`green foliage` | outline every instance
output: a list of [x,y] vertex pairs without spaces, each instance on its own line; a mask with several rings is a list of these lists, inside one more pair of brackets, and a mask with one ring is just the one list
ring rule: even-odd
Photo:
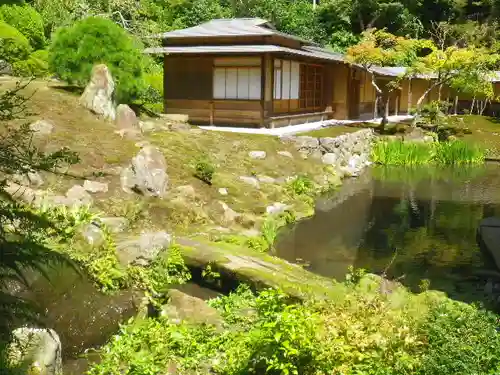
[[372,158],[373,162],[384,165],[405,166],[431,164],[440,164],[444,165],[459,164],[479,164],[484,162],[484,151],[477,146],[461,141],[435,142],[429,143],[396,141],[383,142],[384,141],[375,143],[372,150]]
[[269,215],[263,223],[261,229],[263,239],[267,246],[267,250],[273,251],[275,242],[278,235],[278,232],[281,226],[277,218]]
[[454,164],[479,164],[484,162],[485,158],[485,152],[477,146],[461,141],[449,141],[447,142],[441,142],[436,144],[437,149],[435,155],[435,162],[439,164],[453,165]]
[[[22,174],[39,170],[50,171],[62,166],[75,163],[78,159],[74,154],[65,149],[46,154],[36,147],[32,141],[33,134],[27,125],[13,129],[6,126],[0,137],[0,170],[2,177],[0,184],[0,243],[1,248],[0,267],[0,285],[4,286],[13,281],[27,287],[27,282],[24,276],[25,272],[31,270],[46,276],[47,268],[63,264],[70,265],[69,259],[58,252],[46,246],[45,240],[54,229],[54,225],[42,215],[37,215],[28,207],[15,201],[5,189],[8,178],[16,173]],[[31,305],[20,297],[10,294],[8,288],[1,288],[0,293],[0,348],[7,339],[8,341],[11,330],[18,325],[19,319],[33,322],[36,318]],[[18,119],[24,115],[25,104],[28,99],[22,96],[21,91],[27,86],[19,83],[14,88],[0,92],[0,121]]]
[[311,178],[305,175],[301,175],[294,179],[288,184],[287,188],[290,193],[298,196],[309,195],[313,195],[315,191],[315,185]]
[[209,305],[218,310],[228,328],[222,332],[208,326],[188,326],[183,323],[179,325],[164,319],[149,319],[124,326],[117,338],[110,341],[102,352],[102,361],[91,369],[90,375],[108,375],[122,373],[163,373],[175,363],[178,373],[207,372],[218,374],[358,374],[391,375],[412,374],[425,375],[448,374],[494,374],[500,363],[497,355],[500,343],[495,316],[471,306],[434,296],[429,292],[419,295],[413,295],[403,289],[396,289],[392,295],[385,296],[379,293],[381,279],[360,275],[360,279],[351,280],[344,296],[337,301],[322,301],[302,303],[294,302],[280,291],[268,289],[255,295],[243,284],[234,292],[209,301]]
[[23,34],[13,27],[4,22],[0,20],[0,56],[8,62],[12,63],[21,60],[26,60],[31,52],[31,47],[27,38]]
[[195,161],[194,172],[194,176],[200,180],[210,185],[212,184],[213,176],[215,172],[215,167],[211,161],[205,156],[200,158]]
[[28,5],[16,6],[18,5],[2,5],[0,8],[0,19],[20,31],[28,40],[33,49],[42,49],[45,45],[46,41],[44,33],[44,26],[42,17],[32,6]]
[[33,77],[44,77],[48,75],[49,71],[48,60],[49,60],[48,51],[44,50],[39,50],[32,53],[27,60],[18,61],[12,64],[14,73],[16,76]]
[[438,305],[432,310],[420,330],[427,339],[428,346],[426,352],[421,361],[421,365],[416,374],[422,375],[431,374],[496,374],[499,368],[500,336],[498,329],[498,316],[478,309],[473,306],[467,306],[461,303],[450,301]]
[[76,23],[70,27],[60,29],[54,37],[50,49],[50,55],[49,64],[51,71],[55,72],[60,78],[72,84],[83,86],[88,82],[94,64],[104,63],[109,67],[117,85],[116,98],[119,103],[126,103],[139,98],[145,87],[143,72],[145,62],[140,46],[133,37],[112,21],[96,17],[90,17]]

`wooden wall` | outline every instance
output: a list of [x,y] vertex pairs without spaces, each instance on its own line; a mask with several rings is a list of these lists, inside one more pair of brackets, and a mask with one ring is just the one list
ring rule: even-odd
[[346,64],[338,63],[331,63],[331,75],[332,79],[328,86],[332,93],[331,98],[331,106],[334,113],[333,117],[336,119],[348,119],[348,98],[350,75],[350,68]]
[[241,124],[244,125],[260,125],[261,115],[261,105],[260,100],[187,100],[167,99],[165,104],[166,106],[166,113],[179,114],[184,114],[188,115],[191,122],[198,124],[210,124],[234,126]]

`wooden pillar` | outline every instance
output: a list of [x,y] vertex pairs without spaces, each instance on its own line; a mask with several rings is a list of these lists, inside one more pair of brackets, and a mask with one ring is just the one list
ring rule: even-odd
[[167,108],[166,93],[168,92],[167,81],[166,76],[167,78],[166,72],[167,66],[166,68],[167,62],[167,54],[164,55],[163,68],[163,112],[166,113],[167,113]]
[[214,123],[214,102],[212,101],[210,101],[210,125],[213,125]]
[[[274,84],[274,62],[273,57],[269,52],[261,56],[261,126],[264,127],[268,118],[272,116],[273,110]],[[273,127],[272,122],[269,126]]]
[[395,99],[395,108],[394,115],[396,116],[398,115],[399,99],[399,92]]
[[410,113],[412,105],[412,80],[410,76],[408,83],[408,102],[407,115],[410,115]]
[[458,95],[456,95],[454,101],[454,114],[457,115],[458,109]]

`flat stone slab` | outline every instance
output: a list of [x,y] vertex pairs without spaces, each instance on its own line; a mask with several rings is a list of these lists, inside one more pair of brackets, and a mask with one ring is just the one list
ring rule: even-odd
[[345,294],[345,286],[333,280],[312,273],[298,266],[267,254],[261,254],[254,251],[241,248],[218,246],[202,243],[188,238],[176,238],[175,242],[182,247],[182,254],[187,265],[191,267],[204,267],[208,265],[214,266],[221,272],[232,275],[239,281],[248,283],[259,289],[271,287],[278,288],[291,296],[302,300],[311,299],[328,299]]

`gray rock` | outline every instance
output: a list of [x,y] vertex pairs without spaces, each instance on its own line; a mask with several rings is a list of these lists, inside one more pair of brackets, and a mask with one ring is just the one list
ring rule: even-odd
[[293,158],[293,156],[290,152],[286,151],[278,151],[277,154],[281,156],[289,158]]
[[322,163],[328,165],[333,165],[337,164],[338,160],[338,155],[335,153],[327,153],[322,156]]
[[267,155],[265,151],[250,151],[249,154],[248,154],[251,159],[259,159],[261,160],[266,158],[266,154]]
[[182,322],[195,325],[212,325],[219,329],[222,329],[223,319],[218,310],[208,305],[206,302],[199,298],[191,296],[175,289],[168,290],[169,304],[162,306],[160,316],[166,318],[174,324],[179,324]]
[[163,250],[167,250],[172,242],[172,236],[165,232],[148,232],[146,233],[142,233],[139,237],[127,239],[117,243],[116,247],[118,259],[122,265],[127,266],[132,264],[136,265],[145,266],[149,265],[159,254]]
[[100,218],[100,222],[106,226],[108,230],[112,233],[119,233],[123,232],[127,229],[128,225],[129,224],[127,219],[122,217],[102,217],[104,218]]
[[22,327],[13,331],[13,340],[8,349],[8,355],[14,365],[29,365],[36,370],[32,370],[28,373],[35,373],[45,375],[62,375],[62,347],[59,337],[55,331],[51,329],[45,329]]
[[404,135],[403,139],[404,141],[415,142],[424,142],[422,143],[429,142],[433,142],[433,138],[432,137],[428,137],[426,133],[422,128],[416,127],[415,127],[408,133]]
[[223,212],[223,223],[227,225],[229,225],[233,223],[240,214],[239,214],[228,206],[225,202],[219,200],[218,204],[221,208]]
[[300,150],[301,149],[315,149],[319,147],[319,142],[318,138],[307,136],[286,136],[281,138],[282,140],[283,141],[289,143],[293,143],[296,148],[296,149]]
[[219,188],[218,190],[219,194],[224,196],[228,195],[228,190],[225,188]]
[[326,138],[321,138],[320,137],[319,142],[322,148],[328,153],[335,153],[340,146],[341,148],[342,142],[342,138],[338,137],[334,138],[328,137],[324,137]]
[[122,129],[114,131],[114,133],[118,135],[122,138],[131,139],[136,139],[140,137],[141,133],[139,129],[130,128],[128,129]]
[[289,209],[290,209],[290,206],[283,203],[277,202],[272,205],[267,207],[266,209],[266,213],[270,215],[278,215],[284,212]]
[[139,129],[139,121],[135,113],[128,105],[124,104],[119,104],[116,110],[116,118],[115,122],[119,129]]
[[44,120],[39,120],[29,125],[31,131],[32,131],[37,134],[42,135],[48,135],[52,133],[54,126],[51,122]]
[[255,177],[245,176],[241,176],[239,177],[240,181],[241,181],[252,186],[256,188],[259,188],[260,186],[259,182]]
[[89,193],[85,190],[83,186],[79,185],[75,185],[69,189],[66,193],[66,197],[76,205],[88,205],[92,204],[93,200]]
[[179,196],[185,198],[195,198],[196,196],[196,192],[193,186],[191,185],[183,185],[175,188],[175,190],[178,195]]
[[43,179],[39,173],[37,172],[29,172],[26,174],[17,174],[13,175],[12,180],[17,183],[21,185],[27,186],[40,187],[44,183]]
[[150,121],[140,121],[139,123],[139,127],[142,133],[148,133],[153,132],[156,128],[156,126],[154,122]]
[[272,184],[276,183],[276,179],[269,176],[263,175],[258,175],[257,178],[259,182],[264,183]]
[[108,119],[115,120],[116,114],[113,99],[113,94],[115,87],[115,83],[107,66],[103,64],[99,64],[94,66],[92,70],[90,82],[89,82],[80,98],[81,105],[95,113]]
[[93,193],[103,192],[107,192],[108,190],[108,183],[103,183],[95,181],[87,180],[85,180],[84,183],[83,188],[87,191]]
[[12,65],[8,63],[8,62],[4,60],[0,60],[0,75],[7,75],[12,76],[13,74],[13,72]]
[[179,132],[186,131],[195,130],[187,121],[185,122],[175,122],[169,125],[168,129],[172,131]]
[[104,234],[101,229],[98,225],[94,223],[90,223],[90,224],[85,225],[81,228],[80,233],[85,240],[93,247],[97,247],[101,246],[104,242],[105,238]]
[[322,151],[319,149],[313,149],[315,150],[310,150],[312,151],[308,154],[308,158],[315,160],[321,160],[321,159],[323,155]]
[[159,149],[151,146],[146,146],[139,151],[138,155],[133,158],[130,167],[124,169],[121,174],[121,184],[123,191],[131,193],[135,192],[146,196],[163,197],[166,191],[168,183],[168,176],[166,170],[166,162],[164,156]]

